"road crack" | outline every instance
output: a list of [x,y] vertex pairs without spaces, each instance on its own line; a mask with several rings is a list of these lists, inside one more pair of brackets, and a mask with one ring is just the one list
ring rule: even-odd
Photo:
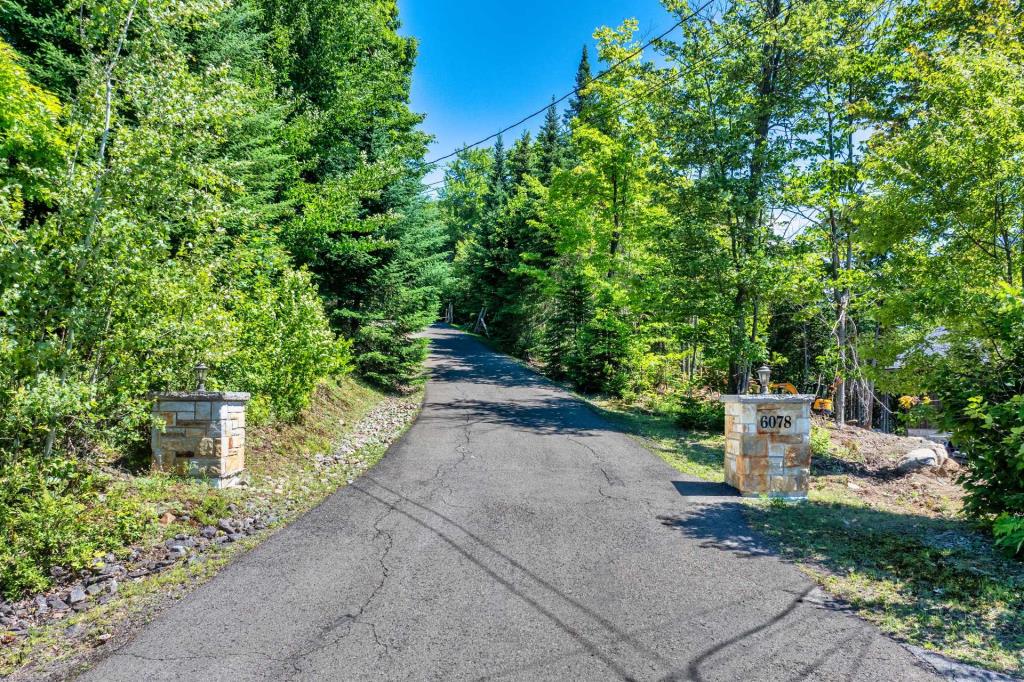
[[[595,449],[583,441],[576,438],[567,437],[568,441],[588,451],[593,457],[592,465],[601,473],[607,484],[607,487],[616,488],[625,487],[625,483],[619,478],[610,473],[605,467],[601,457]],[[598,484],[597,489],[602,498],[618,501],[630,501],[629,498],[609,494],[606,490],[606,486]]]

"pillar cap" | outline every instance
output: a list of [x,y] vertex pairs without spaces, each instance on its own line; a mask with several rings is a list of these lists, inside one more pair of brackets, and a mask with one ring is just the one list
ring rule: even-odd
[[209,401],[246,402],[250,400],[251,394],[246,392],[188,391],[182,391],[176,392],[172,391],[170,392],[152,392],[146,395],[151,400],[196,401]]
[[800,404],[807,404],[812,403],[815,399],[815,395],[805,394],[794,395],[790,394],[747,394],[743,395],[721,395],[718,401],[726,403],[760,404],[769,403]]

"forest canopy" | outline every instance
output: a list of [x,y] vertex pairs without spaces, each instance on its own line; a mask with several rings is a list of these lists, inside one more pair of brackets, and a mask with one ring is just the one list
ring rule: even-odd
[[210,387],[252,392],[251,420],[291,419],[306,405],[319,380],[351,369],[387,387],[417,379],[426,348],[409,334],[435,318],[446,269],[443,225],[420,191],[421,162],[428,141],[408,103],[416,42],[400,36],[395,1],[344,2],[86,0],[79,2],[5,2],[0,8],[0,378],[0,456],[5,461],[57,451],[81,455],[125,451],[147,438],[148,391],[193,388],[192,368],[198,361],[210,365]]
[[690,17],[696,6],[680,0],[664,0],[682,27],[644,50],[636,21],[598,30],[596,60],[584,48],[573,95],[563,119],[553,105],[538,132],[463,152],[449,167],[439,201],[454,255],[452,299],[460,317],[487,331],[497,343],[583,391],[607,394],[677,413],[686,424],[715,425],[714,405],[702,399],[719,391],[747,392],[761,364],[773,367],[773,379],[832,401],[835,421],[891,430],[919,421],[954,431],[954,443],[969,455],[970,510],[985,518],[999,518],[1024,541],[1024,298],[1024,28],[1019,3],[1009,1],[895,0],[746,0],[714,5]]

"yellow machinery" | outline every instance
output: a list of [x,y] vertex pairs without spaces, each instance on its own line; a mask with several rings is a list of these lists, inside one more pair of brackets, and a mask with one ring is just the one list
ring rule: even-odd
[[[814,412],[824,412],[831,413],[833,410],[833,400],[830,398],[816,398],[813,404],[812,408]],[[799,392],[793,384],[787,382],[785,383],[774,383],[770,384],[770,389],[778,389],[796,396]],[[831,387],[830,394],[834,392],[835,384]]]

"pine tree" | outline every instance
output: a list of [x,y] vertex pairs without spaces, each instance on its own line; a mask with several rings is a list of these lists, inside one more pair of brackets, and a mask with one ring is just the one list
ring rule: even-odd
[[520,139],[515,143],[510,154],[509,162],[512,188],[522,185],[526,176],[537,176],[535,147],[529,131],[525,131]]
[[582,51],[581,59],[577,71],[574,94],[570,101],[565,117],[565,126],[570,126],[573,120],[581,117],[585,119],[592,105],[596,103],[596,94],[587,89],[593,79],[593,75],[590,64],[588,47],[584,45]]
[[494,157],[488,186],[487,209],[492,213],[500,209],[507,202],[509,191],[509,177],[507,157],[502,136],[499,135],[495,144],[493,153]]
[[554,176],[555,170],[561,166],[563,159],[562,139],[557,110],[553,97],[548,109],[543,127],[538,137],[538,178],[544,186],[549,186]]

